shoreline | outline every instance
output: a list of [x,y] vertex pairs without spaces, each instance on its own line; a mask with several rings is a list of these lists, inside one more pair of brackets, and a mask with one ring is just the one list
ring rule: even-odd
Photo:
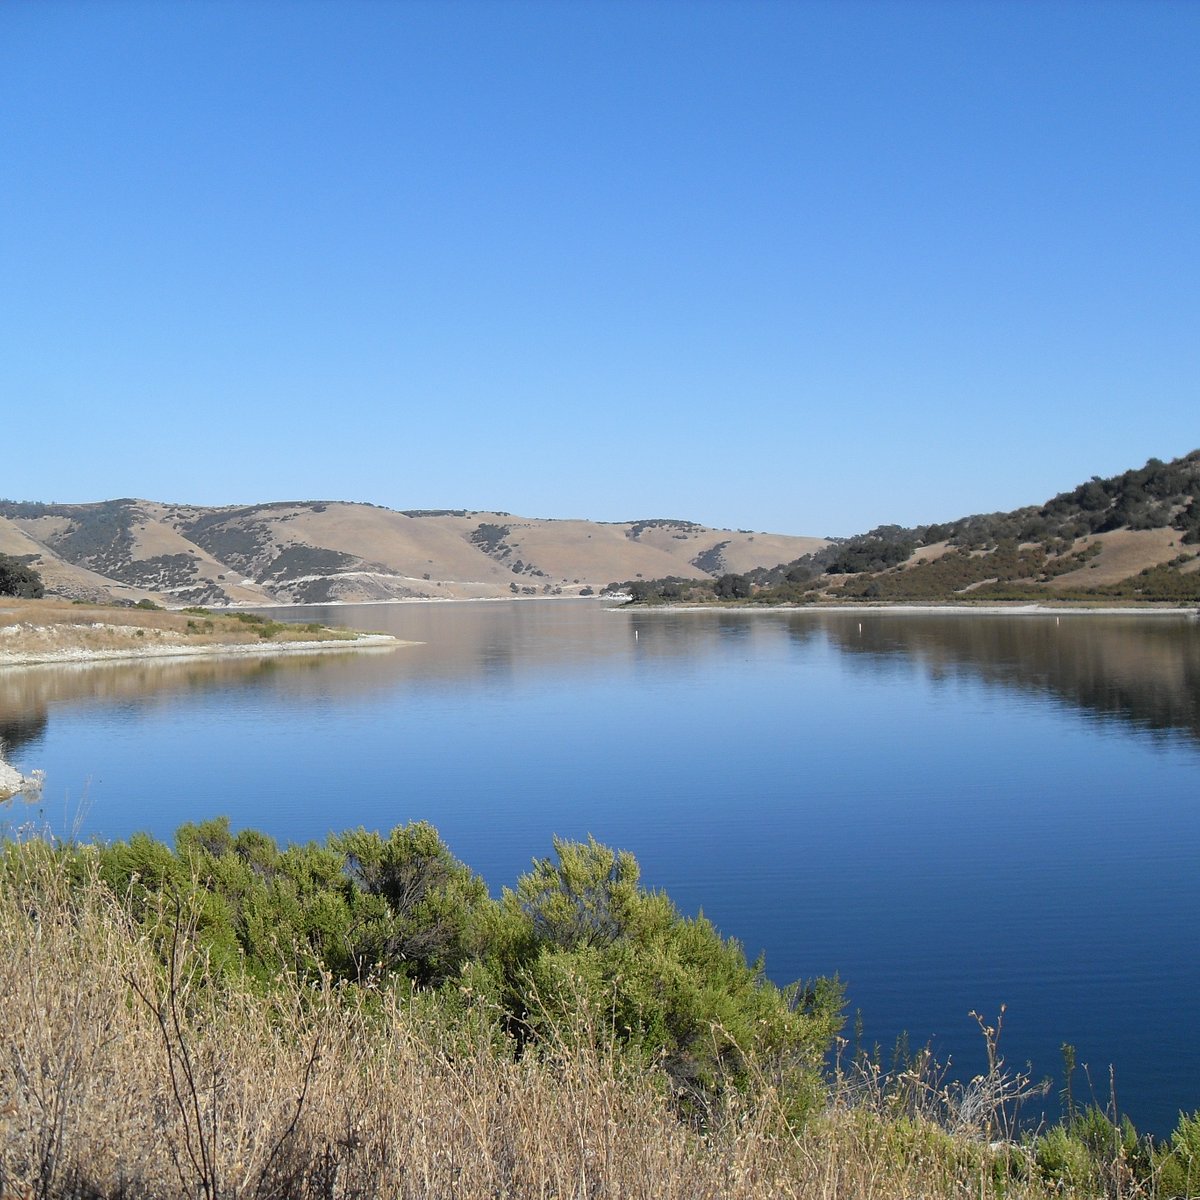
[[[274,610],[405,605],[499,603],[556,601],[595,601],[603,598],[598,592],[590,596],[571,595],[503,596],[419,596],[364,600],[339,600],[297,603],[287,602],[273,602],[234,604],[219,606],[210,606],[212,611],[219,614],[228,611],[269,609]],[[167,608],[173,612],[186,611],[186,608]]]
[[1018,602],[982,604],[956,603],[865,603],[756,605],[752,604],[633,605],[621,595],[603,595],[597,593],[591,596],[410,597],[356,601],[332,601],[307,604],[273,603],[223,606],[212,611],[312,609],[330,607],[350,607],[481,604],[577,601],[603,602],[608,611],[687,613],[718,612],[785,613],[860,613],[867,612],[897,614],[1066,615],[1177,616],[1200,618],[1200,607],[1191,605],[1121,606],[1097,604],[1027,604]]
[[1151,617],[1170,616],[1194,619],[1200,618],[1200,611],[1193,607],[1126,607],[1104,606],[1077,607],[1031,604],[993,605],[935,604],[847,604],[833,605],[647,605],[641,606],[617,605],[611,610],[644,613],[823,613],[902,615],[970,615],[1009,616],[1128,616]]
[[388,634],[371,633],[348,639],[270,643],[214,643],[198,645],[134,646],[92,650],[80,648],[26,652],[0,652],[0,668],[51,665],[84,665],[103,662],[202,657],[209,658],[232,657],[268,657],[293,653],[309,653],[366,649],[392,649],[420,643],[403,640]]

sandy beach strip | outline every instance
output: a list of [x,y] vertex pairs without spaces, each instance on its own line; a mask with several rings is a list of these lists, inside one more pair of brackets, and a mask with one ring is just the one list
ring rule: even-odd
[[171,659],[199,657],[260,657],[302,653],[372,649],[392,649],[419,643],[400,640],[392,635],[373,633],[360,635],[353,639],[333,639],[317,641],[219,643],[128,646],[99,649],[75,647],[18,652],[0,651],[0,667],[63,664],[81,664],[124,660]]

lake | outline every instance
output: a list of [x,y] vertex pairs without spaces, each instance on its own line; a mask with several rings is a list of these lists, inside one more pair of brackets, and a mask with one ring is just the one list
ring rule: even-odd
[[635,852],[647,882],[740,940],[778,982],[839,972],[870,1043],[889,1049],[902,1031],[968,1076],[984,1067],[983,1045],[969,1011],[1007,1012],[1001,1049],[1009,1062],[1061,1080],[1060,1043],[1073,1042],[1103,1102],[1113,1066],[1119,1103],[1141,1129],[1165,1133],[1200,1101],[1200,631],[1194,616],[1168,616],[608,611],[598,600],[299,608],[282,616],[387,630],[420,646],[247,661],[219,660],[11,669],[0,673],[0,731],[16,767],[48,773],[39,813],[0,810],[10,823],[37,816],[58,831],[112,839],[145,829],[167,839],[179,823],[221,814],[287,841],[426,819],[496,893],[551,849],[551,835],[597,839]]

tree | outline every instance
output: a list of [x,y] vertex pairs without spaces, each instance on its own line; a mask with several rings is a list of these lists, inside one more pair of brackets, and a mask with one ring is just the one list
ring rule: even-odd
[[0,595],[39,599],[44,596],[44,587],[40,576],[37,572],[20,560],[0,553]]
[[752,590],[750,581],[745,575],[728,573],[719,578],[715,585],[715,595],[721,599],[745,599],[750,597]]

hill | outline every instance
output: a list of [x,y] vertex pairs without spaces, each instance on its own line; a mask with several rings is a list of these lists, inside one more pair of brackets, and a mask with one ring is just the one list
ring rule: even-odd
[[833,539],[824,546],[775,567],[727,574],[713,582],[669,578],[627,582],[636,600],[651,601],[739,600],[760,603],[810,603],[820,601],[941,602],[1046,600],[1190,602],[1200,600],[1200,454],[1199,450],[1167,463],[1157,459],[1113,477],[1091,479],[1043,503],[1009,512],[971,515],[952,522],[914,527],[887,525],[847,539]]
[[614,580],[672,575],[698,580],[771,566],[823,548],[826,539],[711,529],[689,521],[660,518],[618,523],[522,518],[507,513],[458,510],[393,510],[366,504],[310,501],[217,509],[120,498],[95,504],[69,505],[0,501],[0,554],[39,572],[49,595],[93,601],[148,599],[166,605],[198,605],[354,602],[408,598],[480,598],[592,594]]

